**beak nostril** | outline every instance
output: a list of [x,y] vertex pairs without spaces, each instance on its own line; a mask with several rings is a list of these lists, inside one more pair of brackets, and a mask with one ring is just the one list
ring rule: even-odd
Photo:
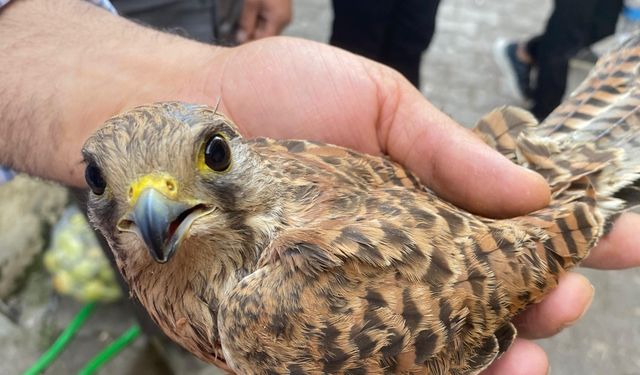
[[130,187],[128,192],[128,196],[130,200],[133,197],[134,191],[133,187]]
[[169,191],[173,192],[175,189],[175,185],[171,180],[167,180],[166,182],[166,186]]
[[133,221],[131,220],[123,219],[117,224],[117,228],[122,231],[131,231],[133,226],[135,225]]

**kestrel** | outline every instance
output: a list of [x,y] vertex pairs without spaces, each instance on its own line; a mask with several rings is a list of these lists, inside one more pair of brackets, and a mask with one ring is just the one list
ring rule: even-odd
[[620,213],[638,204],[640,163],[638,69],[640,65],[640,39],[636,38],[600,61],[588,80],[541,125],[526,111],[504,107],[482,118],[474,132],[513,161],[542,174],[553,189],[550,206],[520,218],[497,220],[476,216],[439,198],[406,169],[386,158],[367,155],[336,146],[299,140],[245,139],[231,122],[211,107],[173,102],[145,105],[110,119],[85,144],[86,175],[90,190],[89,213],[93,223],[109,241],[120,269],[135,295],[165,333],[201,358],[229,371],[245,374],[477,374],[507,349],[517,333],[510,320],[527,306],[541,300],[556,285],[559,275],[583,259]]

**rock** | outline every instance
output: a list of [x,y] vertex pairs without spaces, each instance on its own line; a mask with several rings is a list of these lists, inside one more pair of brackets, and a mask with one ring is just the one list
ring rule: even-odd
[[68,201],[68,194],[66,189],[56,184],[21,175],[7,183],[0,185],[0,298],[5,298],[16,290],[29,268],[36,261],[43,250],[47,240],[49,230],[52,224],[57,221]]

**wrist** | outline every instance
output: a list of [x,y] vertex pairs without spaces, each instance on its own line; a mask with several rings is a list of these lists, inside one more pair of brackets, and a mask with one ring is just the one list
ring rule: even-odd
[[84,186],[83,168],[80,150],[86,138],[108,118],[128,108],[150,102],[165,100],[180,100],[213,104],[218,98],[207,96],[219,90],[208,87],[211,83],[207,78],[212,70],[208,65],[217,61],[216,57],[224,48],[209,46],[139,26],[81,1],[67,0],[57,1],[55,6],[44,0],[20,0],[8,7],[0,17],[0,25],[8,32],[0,37],[0,49],[0,79],[3,83],[0,100],[6,104],[0,128],[0,164],[5,163],[19,170],[78,186]]
[[[69,88],[70,96],[61,105],[66,107],[61,127],[69,130],[82,129],[80,137],[76,137],[77,142],[70,150],[80,160],[80,150],[86,139],[110,117],[137,106],[154,102],[175,100],[208,104],[216,103],[217,97],[207,95],[214,90],[208,87],[207,73],[210,69],[205,63],[215,58],[224,48],[207,45],[135,25],[119,18],[118,23],[127,23],[126,27],[134,38],[124,43],[122,39],[113,39],[106,42],[88,58],[81,62],[81,76],[74,79]],[[72,178],[74,184],[84,184],[83,169],[77,169]],[[118,29],[124,29],[123,25],[118,25]]]
[[[60,126],[61,130],[80,131],[69,148],[70,156],[80,161],[80,151],[86,139],[109,118],[128,109],[145,104],[161,101],[171,101],[175,100],[213,105],[218,98],[212,92],[219,92],[208,79],[209,67],[204,66],[204,62],[212,60],[223,48],[214,47],[148,29],[138,30],[142,34],[135,44],[127,43],[126,48],[117,42],[107,43],[108,48],[94,55],[93,59],[84,61],[81,68],[85,72],[80,79],[75,79],[69,89],[69,99],[60,104],[65,108]],[[70,179],[74,185],[84,185],[84,166],[75,169]]]

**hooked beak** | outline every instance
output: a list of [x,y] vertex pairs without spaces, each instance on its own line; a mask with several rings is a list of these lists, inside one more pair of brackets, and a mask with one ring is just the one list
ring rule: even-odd
[[210,212],[203,204],[192,205],[167,197],[164,192],[158,191],[154,186],[149,186],[136,195],[132,203],[132,209],[118,222],[118,227],[121,231],[132,232],[138,235],[144,242],[154,260],[159,263],[165,263],[169,261],[186,236],[193,222],[198,218]]

